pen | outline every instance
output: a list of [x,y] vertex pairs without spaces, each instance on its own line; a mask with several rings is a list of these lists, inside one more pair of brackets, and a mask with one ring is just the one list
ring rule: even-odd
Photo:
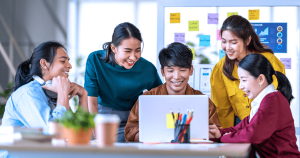
[[174,122],[176,123],[176,122],[173,111],[171,110],[173,109],[170,109],[173,119]]

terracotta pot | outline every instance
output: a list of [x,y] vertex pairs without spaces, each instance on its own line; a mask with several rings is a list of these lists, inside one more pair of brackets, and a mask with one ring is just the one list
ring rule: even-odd
[[63,126],[64,135],[67,140],[68,138],[68,144],[71,145],[89,145],[90,139],[91,141],[92,128],[91,128],[86,131],[83,129],[79,129],[78,131],[74,131],[76,130],[71,128],[71,129],[64,127]]

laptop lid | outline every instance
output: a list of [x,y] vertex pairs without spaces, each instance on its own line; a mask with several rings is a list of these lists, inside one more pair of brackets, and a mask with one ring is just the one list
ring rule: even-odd
[[204,139],[208,140],[209,136],[209,117],[209,100],[207,95],[141,95],[139,98],[139,138],[140,142],[171,142],[171,140],[174,140],[174,128],[167,128],[167,114],[170,114],[170,110],[171,108],[175,114],[179,109],[182,114],[186,114],[188,109],[194,109],[193,119],[190,125],[190,139]]

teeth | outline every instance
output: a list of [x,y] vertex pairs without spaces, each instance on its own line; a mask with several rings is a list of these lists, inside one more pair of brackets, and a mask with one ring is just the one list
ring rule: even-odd
[[130,62],[126,61],[130,64],[132,64],[134,62]]
[[183,82],[181,82],[172,82],[175,84],[179,84]]
[[69,72],[65,72],[63,73],[69,74]]

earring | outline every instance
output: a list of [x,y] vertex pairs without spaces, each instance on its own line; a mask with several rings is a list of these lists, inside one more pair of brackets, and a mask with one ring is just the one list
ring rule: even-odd
[[260,87],[262,86],[260,85],[259,85]]

